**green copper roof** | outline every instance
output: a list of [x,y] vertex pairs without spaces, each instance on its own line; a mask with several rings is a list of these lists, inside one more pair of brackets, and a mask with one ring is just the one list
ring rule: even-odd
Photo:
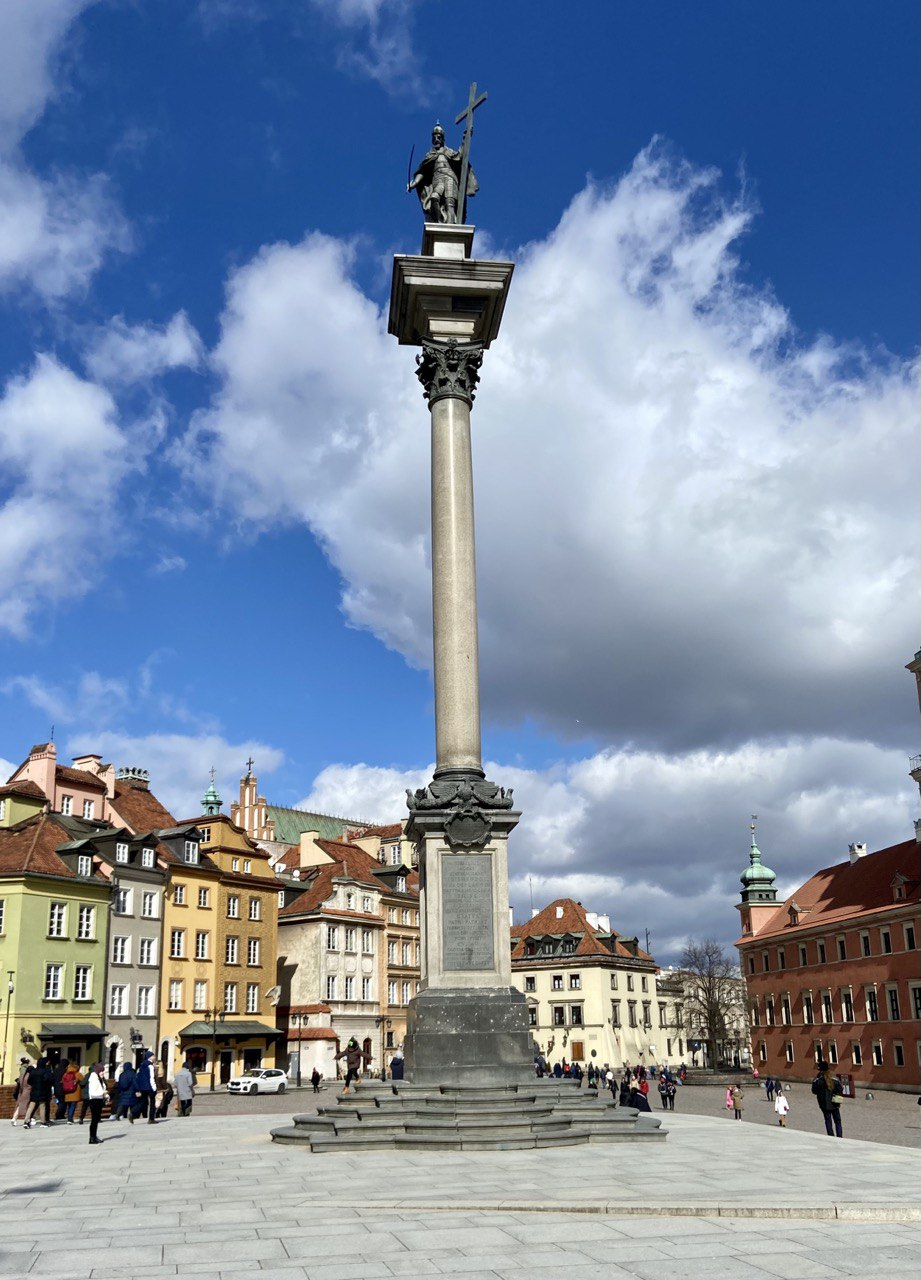
[[269,804],[267,808],[267,818],[275,822],[275,836],[278,841],[293,844],[297,844],[302,833],[309,831],[317,831],[322,839],[336,840],[345,834],[347,830],[367,825],[363,820],[331,816],[295,809],[282,807]]
[[222,803],[221,798],[215,788],[214,784],[213,769],[212,772],[212,778],[209,786],[202,799],[202,815],[216,815],[220,813]]
[[740,878],[743,887],[749,887],[756,884],[773,886],[776,879],[775,873],[761,862],[761,852],[752,836],[750,851],[750,865],[742,874]]

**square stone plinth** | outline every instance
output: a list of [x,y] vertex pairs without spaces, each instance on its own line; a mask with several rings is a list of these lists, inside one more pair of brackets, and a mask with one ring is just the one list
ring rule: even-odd
[[423,990],[409,1005],[405,1045],[406,1075],[413,1083],[429,1086],[474,1086],[520,1084],[533,1080],[533,1051],[525,997],[514,988],[482,988],[440,989]]

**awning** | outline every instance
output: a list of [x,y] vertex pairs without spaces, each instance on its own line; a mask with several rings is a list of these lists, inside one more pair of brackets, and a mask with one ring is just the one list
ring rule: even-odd
[[104,1038],[105,1033],[101,1027],[80,1023],[43,1023],[38,1039],[96,1040]]
[[233,1021],[223,1020],[213,1024],[207,1021],[197,1021],[189,1024],[179,1032],[180,1038],[217,1039],[278,1038],[285,1034],[276,1028],[253,1021]]

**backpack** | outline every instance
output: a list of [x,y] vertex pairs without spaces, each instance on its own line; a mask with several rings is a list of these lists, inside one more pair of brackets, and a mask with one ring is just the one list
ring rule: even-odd
[[75,1073],[71,1071],[66,1071],[63,1076],[61,1083],[65,1094],[71,1093],[75,1090],[77,1082]]

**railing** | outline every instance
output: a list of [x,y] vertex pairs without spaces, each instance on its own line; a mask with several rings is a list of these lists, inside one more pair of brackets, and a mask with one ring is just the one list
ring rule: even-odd
[[912,774],[918,771],[921,771],[921,755],[917,755],[909,757],[909,769]]

